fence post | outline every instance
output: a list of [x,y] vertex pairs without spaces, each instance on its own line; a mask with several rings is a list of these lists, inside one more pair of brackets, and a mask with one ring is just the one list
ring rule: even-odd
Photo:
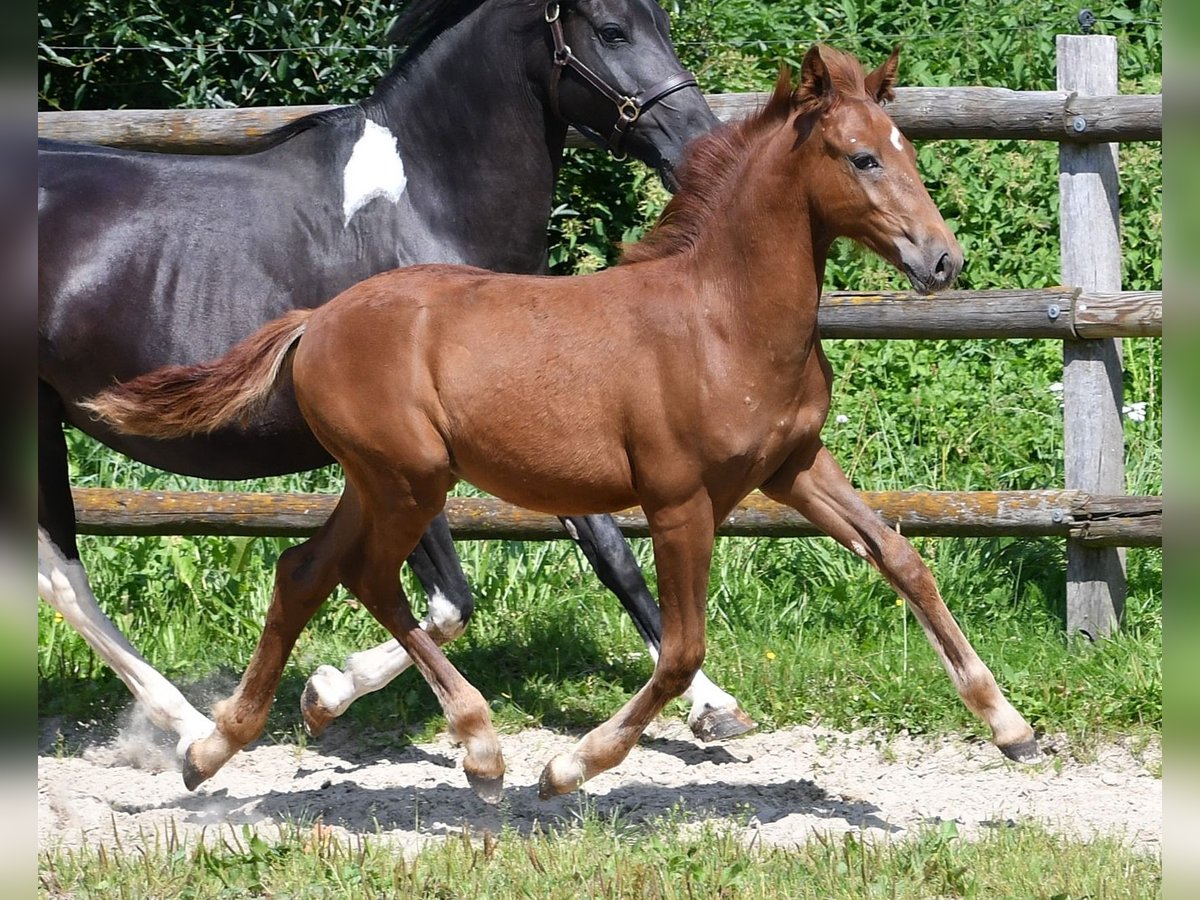
[[[1119,339],[1065,340],[1064,345],[1064,438],[1066,487],[1095,493],[1124,494],[1124,442],[1122,426],[1122,363]],[[1121,282],[1117,143],[1060,143],[1059,178],[1062,279],[1065,285],[1100,291],[1120,291]],[[1075,540],[1067,540],[1067,633],[1083,633],[1093,639],[1110,634],[1122,617],[1126,593],[1125,549],[1090,548]],[[1108,95],[1117,94],[1117,41],[1113,36],[1089,35],[1057,35],[1057,86],[1060,91]],[[1084,116],[1076,116],[1070,124],[1075,131],[1086,134],[1089,124]]]

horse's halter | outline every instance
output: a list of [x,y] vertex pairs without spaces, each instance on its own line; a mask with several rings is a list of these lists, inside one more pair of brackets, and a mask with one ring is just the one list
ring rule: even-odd
[[558,88],[564,70],[570,68],[598,92],[616,105],[618,113],[612,132],[607,141],[599,134],[588,127],[573,123],[579,131],[594,142],[608,149],[617,160],[627,158],[621,145],[626,135],[644,112],[669,95],[681,89],[699,86],[696,80],[686,69],[634,95],[623,94],[578,59],[566,43],[561,20],[561,8],[565,1],[551,0],[545,5],[545,20],[549,25],[554,45],[553,54],[554,67],[550,89],[552,110],[557,117],[566,121],[559,111]]

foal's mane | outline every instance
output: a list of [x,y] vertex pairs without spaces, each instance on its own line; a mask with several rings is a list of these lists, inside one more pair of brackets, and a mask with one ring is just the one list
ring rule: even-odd
[[664,258],[690,250],[713,217],[720,216],[728,205],[727,201],[737,189],[743,168],[750,160],[753,147],[761,137],[787,120],[793,111],[802,116],[833,109],[846,97],[866,96],[863,68],[853,56],[822,45],[819,51],[832,87],[832,93],[825,93],[802,72],[800,84],[793,88],[790,68],[782,67],[770,98],[762,109],[747,118],[721,126],[690,145],[685,162],[678,172],[679,188],[651,230],[639,242],[624,246],[620,265]]

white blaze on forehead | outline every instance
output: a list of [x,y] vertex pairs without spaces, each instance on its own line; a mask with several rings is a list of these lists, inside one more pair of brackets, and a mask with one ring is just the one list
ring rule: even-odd
[[897,127],[893,125],[891,130],[890,139],[893,146],[898,150],[902,150],[901,133]]
[[355,145],[343,174],[343,206],[344,222],[346,226],[359,209],[377,197],[388,198],[393,204],[398,201],[406,185],[406,178],[402,161],[397,150],[395,137],[387,128],[369,120],[365,124],[363,133]]

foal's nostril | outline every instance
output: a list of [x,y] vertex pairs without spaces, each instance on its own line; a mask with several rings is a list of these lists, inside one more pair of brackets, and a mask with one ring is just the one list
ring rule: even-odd
[[941,278],[947,277],[951,269],[950,253],[944,251],[934,268],[934,273]]

